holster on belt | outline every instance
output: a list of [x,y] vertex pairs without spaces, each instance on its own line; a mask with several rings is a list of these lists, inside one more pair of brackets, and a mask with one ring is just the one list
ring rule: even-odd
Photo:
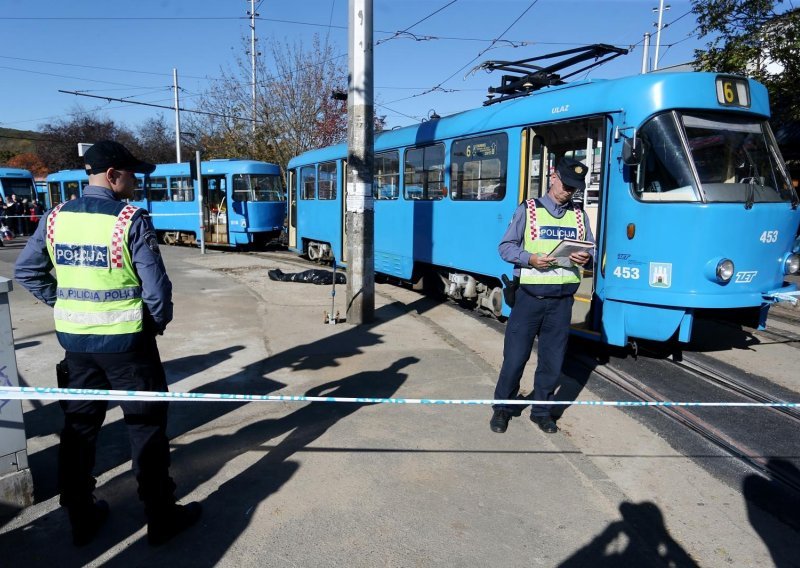
[[513,280],[509,279],[507,275],[503,274],[501,278],[504,285],[503,294],[505,302],[508,306],[513,308],[515,301],[517,289],[519,288],[520,282],[520,276],[513,276]]

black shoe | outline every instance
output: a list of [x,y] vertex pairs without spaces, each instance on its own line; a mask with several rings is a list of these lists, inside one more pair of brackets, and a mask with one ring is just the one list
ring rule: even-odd
[[509,411],[502,409],[495,409],[492,417],[490,421],[490,429],[496,433],[503,433],[507,431],[508,423],[511,419],[511,414]]
[[68,512],[72,530],[73,545],[78,546],[84,546],[88,544],[93,540],[100,528],[108,518],[109,512],[109,507],[106,501],[100,500],[86,506],[78,506],[68,507]]
[[281,270],[279,269],[273,269],[268,271],[268,276],[270,280],[277,281],[281,281],[283,278],[283,274]]
[[202,506],[196,502],[192,502],[185,505],[180,505],[174,504],[162,510],[148,515],[148,543],[152,546],[157,546],[162,545],[181,532],[195,524],[200,518],[202,511]]
[[531,421],[538,425],[539,428],[546,433],[554,433],[558,432],[558,428],[556,423],[550,415],[544,416],[537,416],[531,415]]

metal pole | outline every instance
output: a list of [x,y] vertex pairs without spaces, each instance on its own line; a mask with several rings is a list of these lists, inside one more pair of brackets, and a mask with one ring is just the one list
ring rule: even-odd
[[251,78],[252,82],[251,86],[252,104],[252,133],[255,133],[256,122],[256,52],[255,19],[257,15],[255,12],[254,0],[250,0],[250,17],[251,39]]
[[664,0],[660,0],[659,5],[659,11],[657,27],[657,32],[654,62],[653,70],[657,70],[659,63],[659,58],[660,40],[664,8]]
[[347,104],[348,108],[348,153],[345,227],[348,241],[347,288],[347,322],[356,325],[368,323],[374,318],[374,214],[372,188],[373,182],[374,141],[373,74],[373,0],[349,0],[349,79]]
[[174,97],[175,119],[176,152],[176,163],[181,163],[181,143],[180,139],[181,133],[180,127],[179,100],[177,69],[173,68]]
[[205,255],[205,237],[204,233],[205,231],[203,209],[202,177],[201,168],[201,162],[200,151],[196,151],[196,156],[195,156],[197,172],[197,187],[196,189],[198,198],[199,210],[199,232],[200,248],[201,254]]
[[647,66],[649,55],[650,42],[650,38],[651,34],[649,33],[645,33],[644,36],[643,52],[642,65],[641,73],[644,74],[648,72]]

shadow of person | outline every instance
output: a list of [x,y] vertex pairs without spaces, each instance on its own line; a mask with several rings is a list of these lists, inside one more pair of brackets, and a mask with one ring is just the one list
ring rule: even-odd
[[693,567],[698,566],[677,542],[673,540],[666,529],[660,509],[653,502],[643,502],[638,504],[623,502],[619,507],[622,519],[612,523],[589,543],[559,565],[560,568],[603,567],[659,566],[682,567]]
[[[283,388],[284,384],[270,380],[265,381],[259,367],[262,361],[247,366],[233,375],[221,378],[189,392],[248,394],[253,392],[268,393]],[[95,471],[105,472],[130,460],[127,426],[121,419],[110,423],[107,418],[97,442]],[[245,402],[195,405],[190,409],[175,403],[170,404],[168,434],[171,438],[182,434],[235,410]],[[34,498],[36,502],[44,501],[57,494],[57,472],[53,464],[57,463],[58,444],[29,455],[29,464],[34,483]],[[193,355],[164,362],[169,384],[177,383],[176,375],[182,378],[207,370],[231,358],[244,347],[235,345],[201,355]],[[59,433],[63,424],[63,414],[57,403],[52,403],[25,413],[26,432],[28,436]],[[108,405],[109,411],[119,404],[114,402]]]
[[[289,434],[253,464],[223,483],[204,500],[204,513],[199,526],[169,546],[155,552],[141,542],[126,548],[121,554],[106,562],[106,566],[126,566],[146,564],[151,555],[154,562],[182,565],[186,558],[202,559],[202,565],[212,566],[218,563],[251,523],[253,511],[286,483],[300,466],[289,458],[322,436],[333,426],[369,403],[336,403],[312,402],[279,419],[271,418],[248,424],[233,434],[210,436],[178,448],[173,452],[174,472],[179,488],[183,491],[190,491],[193,484],[207,483],[233,460],[247,452],[263,452],[265,443],[284,434]],[[401,369],[420,361],[415,357],[404,357],[382,370],[363,372],[308,389],[305,396],[391,398],[408,377]],[[131,478],[128,482],[131,498],[135,491]]]
[[796,536],[800,530],[800,497],[797,492],[780,481],[781,478],[800,479],[800,470],[788,460],[772,458],[767,463],[769,478],[758,474],[747,475],[742,485],[750,523],[768,548],[775,566],[800,566],[800,545]]

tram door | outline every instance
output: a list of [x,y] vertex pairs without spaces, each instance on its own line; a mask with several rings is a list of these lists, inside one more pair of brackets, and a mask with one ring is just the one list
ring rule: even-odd
[[296,176],[296,171],[291,169],[288,173],[287,190],[288,224],[288,247],[292,248],[296,248],[297,244],[297,224],[296,201],[297,197]]
[[225,176],[203,176],[203,201],[204,239],[207,244],[228,244],[227,201],[227,181]]
[[[572,121],[541,125],[529,128],[523,134],[523,148],[527,155],[523,161],[527,168],[527,187],[520,188],[523,198],[538,198],[546,194],[550,187],[550,177],[560,159],[565,156],[576,159],[587,165],[586,188],[583,192],[576,192],[572,200],[586,212],[593,235],[598,239],[598,212],[601,201],[604,161],[604,149],[606,145],[606,117],[592,117]],[[582,270],[582,280],[573,305],[572,326],[593,331],[591,308],[595,283],[594,269]]]

